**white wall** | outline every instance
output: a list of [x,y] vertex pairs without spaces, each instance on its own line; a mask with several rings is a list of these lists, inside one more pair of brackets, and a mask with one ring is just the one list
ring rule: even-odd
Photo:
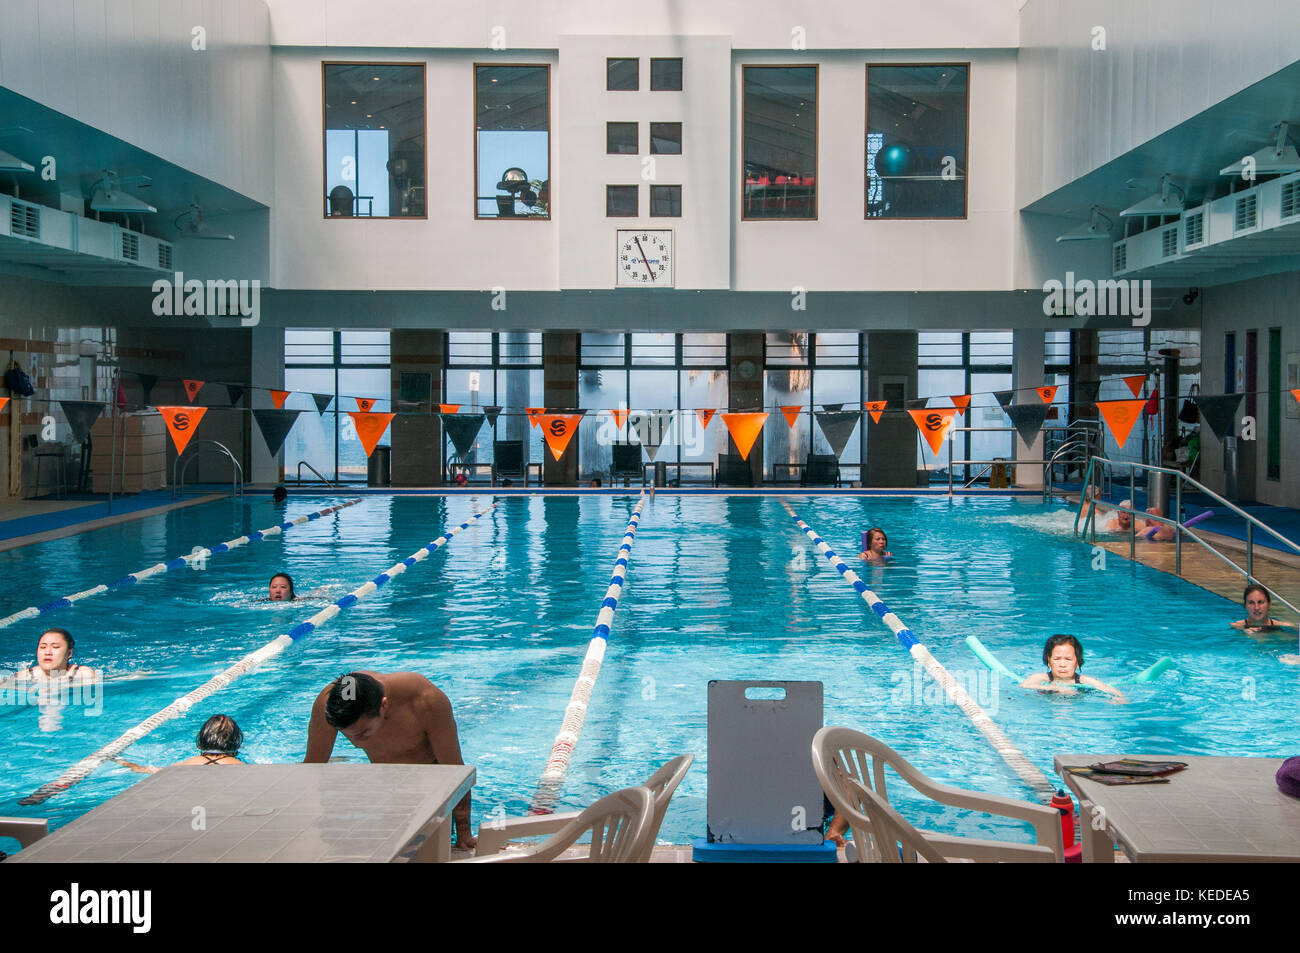
[[[263,0],[5,0],[0,5],[0,85],[166,159],[258,201],[267,203],[271,193],[270,144],[270,19]],[[192,50],[192,29],[200,25],[206,30],[206,51]]]

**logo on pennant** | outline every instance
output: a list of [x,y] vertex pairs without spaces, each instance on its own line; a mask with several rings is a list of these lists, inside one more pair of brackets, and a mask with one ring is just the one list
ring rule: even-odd
[[716,412],[714,409],[699,409],[696,412],[701,424],[702,429],[706,429]]
[[197,395],[204,385],[204,381],[184,379],[182,381],[188,400],[193,401],[196,399]]
[[160,406],[156,408],[162,416],[171,436],[178,455],[184,452],[207,408],[190,406]]
[[1045,404],[1052,404],[1059,386],[1060,385],[1052,385],[1048,386],[1042,386],[1035,388],[1036,391]]
[[908,411],[934,453],[938,454],[941,445],[955,421],[957,408],[946,408],[908,409]]
[[1146,379],[1144,375],[1135,375],[1122,378],[1124,383],[1128,386],[1134,397],[1139,397]]
[[959,415],[963,415],[969,406],[971,399],[971,394],[953,395],[950,398],[957,410]]
[[744,412],[740,413],[722,413],[721,416],[743,460],[747,460],[749,454],[769,415],[765,412]]
[[290,392],[283,390],[271,389],[270,393],[275,409],[282,409]]
[[[363,398],[354,398],[358,406],[359,410],[363,413],[369,413],[376,401],[376,399]],[[369,450],[366,455],[369,456]]]
[[[390,412],[377,412],[359,411],[357,412],[348,412],[354,423],[356,431],[367,457],[371,455],[380,438],[388,428],[395,414]],[[368,406],[373,404],[374,400],[367,400]],[[363,399],[357,398],[359,404]]]
[[460,410],[461,404],[454,404],[440,403],[439,405],[441,414],[455,414]]
[[884,400],[878,400],[864,402],[864,406],[869,412],[874,423],[880,423],[881,416],[886,407],[888,402]]
[[801,405],[784,405],[780,408],[789,426],[793,428],[797,421],[801,410]]
[[555,460],[559,461],[577,430],[583,415],[579,414],[566,415],[558,414],[538,414],[533,417],[536,426],[542,427],[544,438]]
[[1140,398],[1103,401],[1097,401],[1096,405],[1105,422],[1110,429],[1119,447],[1122,448],[1147,401]]
[[545,407],[527,407],[525,409],[530,421],[530,425],[534,428],[538,426],[538,416],[545,413]]

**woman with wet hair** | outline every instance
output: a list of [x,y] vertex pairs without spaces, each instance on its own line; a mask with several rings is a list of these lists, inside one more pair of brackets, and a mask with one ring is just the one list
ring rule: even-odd
[[1271,596],[1266,588],[1259,584],[1251,584],[1244,590],[1243,601],[1248,615],[1245,619],[1230,623],[1231,627],[1243,630],[1251,634],[1297,629],[1297,624],[1274,619],[1270,617],[1271,607]]
[[[211,717],[204,723],[197,736],[198,755],[179,762],[176,765],[228,765],[244,763],[237,756],[243,741],[242,731],[229,715],[219,714]],[[156,773],[162,769],[152,766],[141,765],[119,758],[114,758],[118,763],[138,773]]]

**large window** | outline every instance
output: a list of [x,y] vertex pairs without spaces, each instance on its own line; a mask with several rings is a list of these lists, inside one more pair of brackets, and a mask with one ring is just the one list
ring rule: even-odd
[[817,172],[817,67],[765,66],[746,66],[744,70],[743,142],[745,175],[742,218],[815,219],[817,215],[815,179]]
[[[951,434],[953,459],[1014,459],[1013,435],[1009,430],[997,429],[1011,427],[1010,421],[998,404],[994,393],[1012,388],[1013,336],[1011,331],[980,331],[976,332],[919,332],[918,337],[918,396],[929,399],[927,406],[952,406],[949,396],[972,394],[969,411],[957,420],[956,427],[974,429]],[[918,467],[932,463],[944,470],[947,466],[947,447],[943,448],[937,457],[918,439],[917,457]],[[984,470],[984,465],[964,465],[958,479],[967,480]]]
[[865,217],[870,218],[965,218],[966,212],[968,89],[968,65],[937,64],[900,66],[880,65],[867,67],[866,168]]
[[[765,335],[764,409],[771,415],[764,429],[764,460],[765,480],[796,482],[809,453],[830,454],[834,451],[815,419],[816,413],[842,403],[842,410],[860,412],[864,395],[865,364],[861,335],[856,332],[778,332]],[[863,430],[861,422],[850,435],[838,460],[843,466],[856,466],[862,463]],[[783,407],[799,407],[793,426],[785,417]]]
[[521,218],[546,219],[550,218],[549,151],[549,67],[544,65],[531,66],[501,66],[475,65],[475,114],[476,218]]
[[442,402],[460,404],[460,413],[482,413],[486,407],[502,406],[494,427],[485,421],[472,448],[462,462],[449,438],[445,438],[444,459],[451,462],[492,463],[495,440],[519,440],[524,442],[526,459],[541,463],[546,452],[541,430],[532,426],[526,415],[526,407],[543,405],[543,376],[540,332],[449,332]]
[[425,109],[425,70],[422,64],[323,63],[325,160],[323,204],[325,217],[422,217],[426,216]]

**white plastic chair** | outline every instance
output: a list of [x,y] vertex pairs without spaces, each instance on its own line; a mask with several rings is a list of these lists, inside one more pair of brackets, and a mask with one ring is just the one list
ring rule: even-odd
[[[860,862],[897,862],[897,844],[903,842],[898,822],[915,831],[944,858],[997,862],[1063,862],[1063,852],[1060,813],[1054,808],[948,786],[929,779],[889,746],[870,736],[848,728],[827,726],[817,731],[812,743],[813,768],[830,802],[849,821]],[[889,803],[884,767],[890,767],[913,788],[936,802],[972,811],[1029,822],[1035,830],[1036,843],[1030,845],[962,837],[917,830],[905,821]],[[891,813],[885,814],[864,791],[884,803]],[[881,817],[885,826],[877,838],[874,821]],[[921,849],[912,844],[912,852],[926,856]]]
[[654,797],[645,786],[622,789],[599,799],[563,826],[559,832],[538,846],[523,850],[466,859],[457,863],[542,863],[556,861],[586,833],[591,832],[591,841],[586,857],[564,859],[594,863],[636,863],[646,861],[645,843],[649,840],[654,810]]
[[[486,821],[480,826],[476,854],[480,857],[492,855],[500,851],[508,840],[556,833],[581,814],[575,811]],[[644,856],[638,862],[648,862],[672,796],[693,763],[695,757],[689,753],[671,759],[654,772],[642,785],[651,791],[655,801],[651,832],[644,849]]]

